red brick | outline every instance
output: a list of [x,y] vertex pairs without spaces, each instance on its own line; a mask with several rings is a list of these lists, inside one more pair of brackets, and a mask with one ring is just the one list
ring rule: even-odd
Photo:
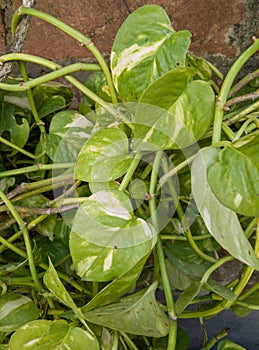
[[[153,3],[163,6],[171,19],[176,30],[187,29],[193,33],[191,49],[194,53],[203,56],[219,53],[228,57],[232,58],[239,54],[238,47],[233,47],[227,42],[227,38],[233,26],[243,19],[245,8],[244,0],[234,0],[230,1],[220,0],[201,0],[197,1],[175,0],[152,0]],[[115,36],[118,29],[127,16],[128,12],[123,0],[102,1],[98,0],[57,1],[46,0],[44,1],[38,1],[36,8],[46,12],[64,21],[79,30],[92,39],[101,52],[108,56]],[[31,24],[24,51],[29,53],[56,60],[91,57],[88,51],[73,39],[52,26],[40,20],[33,18]],[[133,10],[150,2],[146,0],[128,0],[129,8]],[[16,7],[20,5],[21,1],[15,0]]]

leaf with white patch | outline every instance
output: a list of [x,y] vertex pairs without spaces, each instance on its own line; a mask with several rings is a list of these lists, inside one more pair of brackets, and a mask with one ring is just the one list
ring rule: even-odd
[[113,81],[122,101],[137,101],[150,83],[170,70],[178,66],[184,66],[186,55],[190,42],[191,33],[188,31],[181,31],[177,32],[171,27],[170,20],[163,8],[157,5],[147,5],[139,8],[131,14],[128,17],[122,25],[115,38],[111,53],[111,66]]
[[119,129],[103,129],[93,135],[83,147],[78,157],[75,169],[75,178],[89,182],[108,182],[117,179],[126,173],[132,160],[132,156],[129,153],[129,145],[127,135]]
[[123,300],[116,304],[114,304],[91,311],[84,312],[84,316],[87,321],[106,327],[133,334],[154,337],[160,337],[168,335],[169,326],[169,322],[168,318],[160,308],[155,298],[155,291],[157,287],[157,283],[153,283],[146,291],[143,295],[132,296]]
[[258,160],[259,150],[259,132],[247,136],[238,141],[233,144],[228,146],[219,153],[216,162],[208,169],[208,181],[213,192],[219,201],[227,207],[241,215],[259,217],[259,164]]
[[10,350],[38,350],[42,349],[61,350],[81,350],[85,349],[98,350],[100,349],[97,339],[90,333],[80,328],[71,326],[65,320],[56,320],[52,321],[44,320],[35,320],[19,328],[11,337],[9,345]]
[[90,137],[93,128],[93,124],[84,116],[73,110],[58,112],[52,119],[50,125],[49,134],[41,134],[41,143],[42,147],[46,152],[51,159],[57,163],[64,162],[71,162],[75,161],[79,152],[84,144]]
[[199,211],[203,219],[208,230],[218,243],[232,255],[237,259],[254,268],[259,270],[259,260],[256,256],[250,243],[246,237],[238,219],[237,214],[223,205],[215,196],[211,189],[207,179],[207,171],[211,165],[217,161],[219,150],[213,147],[207,147],[200,150],[194,160],[191,168],[193,196]]
[[9,293],[8,294],[0,295],[0,332],[11,332],[15,330],[19,327],[29,322],[38,318],[39,312],[34,302],[29,298],[25,296],[19,294]]
[[77,311],[77,307],[72,298],[64,286],[59,278],[57,273],[50,259],[49,260],[49,267],[45,274],[43,279],[44,283],[49,290],[57,300],[58,300],[62,303],[76,312]]
[[200,80],[190,81],[195,73],[195,70],[188,68],[177,68],[164,75],[154,82],[146,89],[141,98],[139,106],[136,113],[135,123],[136,123],[135,129],[136,147],[139,150],[153,150],[154,146],[161,149],[181,149],[197,142],[207,131],[212,124],[215,99],[215,96],[209,83]]
[[70,238],[70,248],[72,259],[78,275],[84,280],[101,281],[109,281],[125,273],[125,266],[129,271],[140,260],[149,253],[150,253],[155,243],[156,237],[153,227],[141,219],[134,216],[132,211],[132,207],[130,201],[126,195],[119,191],[100,191],[87,198],[83,204],[78,210],[75,217]]

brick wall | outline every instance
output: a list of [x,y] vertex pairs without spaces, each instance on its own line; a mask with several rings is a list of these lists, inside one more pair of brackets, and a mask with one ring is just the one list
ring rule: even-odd
[[[197,55],[211,59],[220,66],[227,64],[242,52],[251,42],[251,38],[258,30],[259,18],[258,14],[259,4],[258,0],[155,0],[151,1],[143,0],[108,0],[104,1],[98,0],[38,0],[35,7],[59,18],[90,37],[102,53],[108,57],[117,30],[130,12],[143,5],[153,3],[163,6],[167,12],[176,30],[187,29],[192,32],[192,41],[191,50]],[[33,18],[31,24],[24,49],[25,52],[37,55],[60,62],[64,61],[85,60],[91,60],[91,54],[72,39],[50,25]],[[1,7],[0,42],[0,52],[3,53],[10,36],[9,32],[10,26],[10,16],[12,11],[21,5],[22,0],[0,0]]]

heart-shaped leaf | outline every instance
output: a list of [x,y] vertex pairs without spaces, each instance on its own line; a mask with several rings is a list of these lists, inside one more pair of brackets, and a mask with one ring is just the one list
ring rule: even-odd
[[[29,136],[30,130],[29,124],[26,118],[19,118],[22,119],[18,122],[15,115],[15,106],[7,103],[2,103],[0,107],[0,136],[5,131],[9,133],[10,137],[10,141],[14,144],[22,148],[24,147],[27,141]],[[13,151],[11,155],[14,155],[18,151]],[[7,149],[6,146],[1,145],[5,150]]]
[[219,151],[213,147],[207,147],[200,150],[193,162],[191,170],[192,178],[192,189],[194,198],[199,211],[205,223],[208,230],[218,243],[233,256],[246,264],[251,266],[259,271],[259,260],[256,256],[250,243],[246,237],[240,224],[236,213],[223,205],[215,196],[211,189],[207,179],[207,171],[209,167],[217,161]]
[[51,159],[57,163],[64,162],[71,162],[75,161],[79,152],[84,144],[90,137],[91,132],[93,128],[93,124],[85,117],[76,111],[72,110],[58,112],[52,119],[50,125],[49,134],[41,134],[41,143],[42,147],[46,152]]
[[191,33],[187,31],[181,31],[177,32],[171,27],[169,18],[163,8],[157,5],[147,5],[139,8],[126,19],[117,33],[114,42],[111,53],[111,67],[114,84],[118,91],[122,101],[137,101],[150,83],[170,70],[178,66],[184,66],[186,55],[190,42],[190,37]]
[[259,150],[259,133],[257,132],[256,134],[250,135],[228,147],[228,146],[219,153],[216,162],[208,169],[208,181],[213,192],[219,201],[232,210],[242,215],[259,217],[259,164],[258,160]]
[[156,235],[153,228],[143,220],[134,216],[132,212],[132,207],[129,198],[123,193],[119,191],[102,191],[94,194],[86,199],[82,206],[78,210],[75,217],[70,238],[70,249],[72,258],[78,275],[85,280],[102,281],[108,281],[119,276],[125,272],[125,266],[129,271],[140,260],[150,252],[156,240]]
[[136,126],[135,128],[136,148],[143,150],[154,150],[154,145],[162,149],[181,149],[191,145],[198,141],[210,127],[213,120],[213,116],[215,96],[209,83],[198,80],[188,82],[195,72],[189,68],[177,68],[167,73],[151,84],[145,91],[141,97],[135,120]]
[[39,316],[39,312],[34,302],[28,297],[17,294],[11,293],[7,293],[9,294],[0,295],[0,332],[11,332],[15,330],[19,327],[29,322],[38,318]]
[[108,182],[120,177],[128,170],[132,157],[129,153],[129,147],[127,135],[119,129],[103,129],[93,135],[83,147],[79,154],[75,170],[75,178],[90,182]]
[[45,349],[58,350],[64,350],[68,349],[79,350],[85,349],[98,350],[100,349],[97,339],[90,333],[80,328],[71,326],[65,320],[57,320],[53,321],[43,320],[37,320],[26,324],[18,329],[11,337],[9,345],[11,350],[41,350]]

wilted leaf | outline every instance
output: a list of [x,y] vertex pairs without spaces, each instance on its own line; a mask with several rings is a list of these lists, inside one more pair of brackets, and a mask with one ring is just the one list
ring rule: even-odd
[[191,32],[185,31],[175,32],[171,26],[170,21],[166,13],[161,6],[154,5],[147,5],[137,9],[124,21],[115,38],[111,53],[111,67],[114,84],[118,91],[120,96],[123,101],[137,101],[150,83],[170,70],[178,66],[184,66],[186,54],[190,41]]

